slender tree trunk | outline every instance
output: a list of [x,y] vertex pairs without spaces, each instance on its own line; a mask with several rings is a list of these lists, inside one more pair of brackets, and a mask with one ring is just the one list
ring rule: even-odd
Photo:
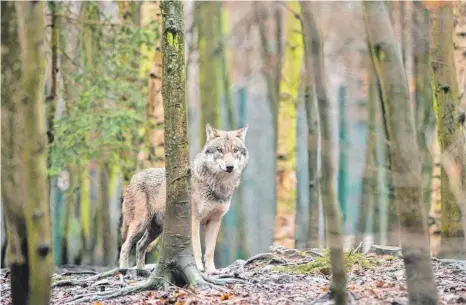
[[208,122],[216,127],[220,127],[220,121],[219,84],[221,76],[217,73],[221,71],[218,68],[220,62],[218,52],[219,32],[216,25],[218,24],[220,2],[210,2],[206,1],[197,3],[197,15],[196,22],[198,30],[199,66],[199,81],[200,91],[201,113],[201,122],[200,126],[201,144],[205,143],[206,137],[205,127]]
[[378,184],[377,155],[377,146],[376,108],[379,103],[378,88],[378,84],[372,61],[369,57],[369,61],[367,66],[368,82],[369,86],[368,90],[367,111],[367,126],[368,124],[366,151],[366,160],[363,175],[361,195],[361,199],[359,207],[358,226],[355,242],[356,247],[362,242],[367,231],[368,216],[371,210],[373,213],[373,229],[369,233],[373,232],[374,238],[374,242],[378,245],[380,232],[375,230],[374,227],[379,227],[374,224],[380,221],[378,212],[376,214],[376,205],[379,205],[377,188]]
[[47,192],[46,157],[47,146],[43,92],[45,67],[45,57],[43,49],[45,36],[44,7],[42,2],[2,2],[2,170],[2,199],[7,222],[8,240],[8,261],[10,265],[12,298],[13,304],[48,304],[50,295],[50,281],[53,265],[51,242],[49,206]]
[[391,168],[395,191],[396,206],[399,213],[402,231],[401,238],[404,263],[405,264],[409,298],[410,304],[437,304],[437,297],[430,256],[429,240],[421,191],[421,176],[419,160],[419,154],[416,144],[416,136],[413,121],[412,111],[409,102],[409,91],[400,51],[398,47],[385,4],[381,2],[362,2],[364,18],[372,57],[381,86],[384,115],[386,116],[390,141]]
[[154,167],[164,167],[164,137],[163,132],[164,118],[162,92],[162,67],[161,34],[161,14],[156,14],[150,19],[156,20],[159,24],[154,45],[155,52],[154,53],[152,65],[149,76],[148,85],[149,83],[149,93],[146,108],[145,144],[145,151],[146,163],[143,168]]
[[[466,190],[466,159],[464,129],[456,118],[460,110],[459,105],[460,101],[459,90],[455,67],[453,39],[453,2],[434,2],[426,4],[429,8],[430,30],[430,58],[433,75],[432,82],[433,104],[438,126],[438,137],[442,154],[451,156],[461,172],[461,187]],[[441,242],[440,256],[451,258],[466,258],[466,249],[465,232],[461,220],[463,216],[454,196],[446,170],[442,167],[441,174]]]
[[[254,10],[257,24],[259,29],[260,43],[260,52],[263,63],[262,72],[266,82],[267,88],[267,97],[272,118],[273,124],[273,143],[275,143],[273,153],[276,154],[278,145],[278,119],[279,97],[283,49],[282,46],[282,13],[279,6],[277,5],[274,10],[275,28],[275,39],[269,39],[264,18],[267,13],[263,2],[258,1],[254,3]],[[270,217],[275,220],[277,213],[277,204],[276,181],[273,189],[275,201],[274,214]],[[270,44],[270,40],[275,40],[276,46],[276,52],[271,51],[272,47]],[[270,243],[272,243],[274,239],[274,227],[270,235]],[[273,164],[274,172],[276,172],[277,165],[276,160]]]
[[431,75],[429,51],[429,20],[427,11],[420,2],[414,2],[414,19],[415,25],[413,33],[414,44],[413,42],[415,88],[416,112],[417,141],[420,149],[422,161],[423,189],[424,204],[427,216],[429,215],[430,207],[433,162],[430,150],[435,124],[435,115],[433,109],[431,82]]
[[185,97],[185,71],[183,5],[181,1],[163,1],[161,5],[162,13],[166,16],[163,21],[162,51],[163,55],[163,67],[170,67],[163,70],[163,80],[162,89],[164,109],[165,129],[167,200],[163,234],[162,239],[162,249],[155,276],[165,278],[174,283],[181,284],[187,283],[196,286],[203,282],[202,277],[196,267],[192,251],[191,230],[191,218],[192,214],[188,188],[190,177],[187,120],[187,105]]
[[[277,200],[277,217],[283,217],[290,213],[294,208],[296,200],[296,184],[292,177],[296,170],[296,157],[295,153],[296,143],[296,109],[299,85],[303,56],[303,44],[300,21],[295,14],[299,14],[300,8],[298,1],[294,1],[287,4],[289,8],[293,10],[293,13],[288,12],[286,16],[286,45],[284,54],[283,71],[280,83],[279,94],[278,123],[277,154],[276,188]],[[275,241],[288,241],[293,240],[291,236],[281,234],[280,219],[276,219],[275,228]],[[286,246],[294,247],[291,244]]]
[[[348,148],[347,131],[348,127],[347,123],[346,106],[347,99],[346,88],[343,86],[339,88],[338,97],[338,105],[339,109],[338,113],[339,125],[338,133],[339,145],[338,168],[337,178],[338,180],[338,187],[337,192],[338,196],[338,200],[342,214],[343,224],[346,220],[347,206],[346,202],[347,194],[347,181],[348,159],[347,152]],[[352,92],[355,88],[349,88]],[[351,81],[353,84],[349,84],[349,86],[353,86],[354,83]]]
[[320,129],[322,137],[322,180],[321,187],[324,215],[326,219],[326,223],[331,225],[326,226],[327,233],[327,239],[330,252],[333,285],[332,289],[335,299],[335,304],[346,304],[346,277],[344,257],[342,247],[343,243],[341,219],[334,183],[336,162],[333,156],[333,143],[331,133],[331,124],[329,116],[330,102],[327,96],[325,81],[323,50],[319,30],[313,13],[313,9],[310,2],[301,2],[304,33],[304,39],[308,41],[304,44],[311,47],[311,54],[306,55],[312,57],[305,62],[311,62],[314,76],[315,87],[319,113],[320,123]]
[[308,230],[305,244],[306,248],[315,248],[319,247],[319,222],[320,208],[319,204],[320,190],[320,173],[318,170],[318,156],[319,118],[319,114],[317,106],[316,95],[314,85],[314,76],[312,57],[312,45],[311,32],[304,18],[304,14],[308,14],[310,10],[307,3],[300,2],[301,10],[303,13],[301,20],[303,34],[304,56],[304,63],[306,71],[304,75],[304,95],[308,132],[307,148],[308,154],[309,191]]

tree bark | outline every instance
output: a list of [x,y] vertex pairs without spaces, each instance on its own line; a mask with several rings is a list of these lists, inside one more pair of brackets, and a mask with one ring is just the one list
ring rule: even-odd
[[[438,129],[438,137],[442,155],[450,155],[453,159],[461,173],[461,187],[466,190],[466,159],[464,130],[462,124],[456,118],[460,111],[460,103],[459,88],[455,68],[453,38],[453,2],[435,2],[429,8],[430,30],[430,59],[433,76],[432,80],[433,102],[433,107],[436,116]],[[446,170],[442,167],[441,174],[441,247],[439,256],[450,258],[466,258],[466,244],[464,228],[461,221],[463,216],[454,196]]]
[[432,143],[432,139],[435,126],[435,116],[432,104],[431,73],[429,51],[429,21],[427,11],[420,2],[414,2],[414,21],[415,25],[413,33],[413,37],[414,41],[413,45],[414,65],[416,112],[415,112],[417,132],[417,141],[420,149],[422,162],[423,190],[424,204],[427,217],[429,214],[430,208],[432,175],[433,163],[430,147]]
[[145,145],[145,151],[146,163],[143,168],[154,167],[164,167],[164,161],[165,157],[164,148],[164,136],[163,132],[164,116],[163,109],[162,86],[162,66],[161,31],[161,17],[156,15],[152,18],[158,22],[157,38],[154,44],[155,51],[148,81],[149,92],[146,107]]
[[401,237],[402,248],[407,280],[409,300],[410,304],[437,304],[437,297],[430,256],[430,245],[421,193],[421,176],[418,147],[411,143],[416,143],[416,136],[413,121],[412,111],[409,102],[409,93],[406,75],[403,69],[403,64],[400,51],[391,25],[386,7],[383,2],[362,2],[364,18],[372,57],[381,87],[383,105],[389,134],[392,176],[394,184],[396,205],[400,218],[402,232]]
[[[345,223],[347,211],[347,205],[346,201],[347,197],[347,184],[348,157],[347,153],[348,147],[347,131],[348,127],[347,121],[346,106],[347,100],[346,88],[343,86],[339,88],[338,97],[338,116],[339,124],[338,133],[339,147],[338,164],[337,183],[338,187],[337,190],[338,200],[342,214],[343,223]],[[355,84],[352,80],[348,85],[350,87],[349,90],[354,91]],[[350,94],[350,98],[352,97]]]
[[47,190],[46,157],[47,145],[43,91],[45,67],[45,57],[43,47],[45,36],[44,7],[42,2],[22,2],[18,3],[2,2],[2,164],[2,200],[4,204],[8,235],[8,261],[10,265],[12,297],[13,304],[48,304],[50,295],[50,279],[53,268],[50,228],[50,220]]
[[377,113],[376,108],[379,103],[378,88],[378,84],[372,61],[369,57],[369,61],[367,66],[368,82],[367,119],[368,130],[367,133],[366,156],[366,160],[364,168],[358,217],[358,227],[355,242],[356,247],[363,241],[364,237],[368,230],[367,223],[369,212],[373,210],[373,230],[369,231],[374,235],[374,243],[379,244],[380,237],[379,239],[380,232],[374,229],[380,227],[375,225],[375,224],[381,220],[378,218],[379,214],[375,213],[376,209],[376,205],[379,205],[379,198],[377,190],[378,185],[377,154],[377,138],[376,117]]
[[199,2],[197,5],[197,15],[196,22],[198,30],[199,66],[199,80],[200,92],[201,114],[200,134],[201,136],[201,145],[205,144],[206,136],[205,130],[207,122],[218,128],[220,124],[219,82],[221,81],[220,71],[219,46],[217,45],[219,41],[219,31],[215,25],[219,24],[219,19],[218,21],[221,2]]
[[330,101],[327,96],[325,80],[323,49],[319,30],[313,13],[313,9],[310,2],[301,2],[303,23],[305,24],[304,39],[308,41],[305,45],[311,46],[311,53],[306,55],[311,58],[305,61],[312,63],[312,70],[314,73],[314,80],[320,120],[320,130],[322,137],[322,172],[321,189],[324,215],[326,219],[326,224],[332,224],[327,226],[326,225],[328,246],[330,251],[330,255],[332,270],[333,291],[335,299],[335,304],[346,304],[346,277],[344,256],[342,247],[343,243],[341,219],[341,213],[338,205],[334,182],[335,175],[336,161],[333,155],[333,143],[331,133],[331,124],[329,116],[330,105]]
[[[303,43],[301,32],[301,25],[297,15],[300,11],[300,7],[298,1],[294,1],[287,4],[293,12],[287,12],[286,19],[286,45],[284,54],[283,69],[281,76],[279,92],[278,123],[277,129],[278,133],[277,144],[277,168],[276,172],[277,218],[285,216],[293,210],[296,200],[296,184],[292,176],[296,174],[296,109],[298,93],[303,56]],[[275,236],[274,240],[282,243],[294,239],[290,236],[281,234],[280,219],[276,219],[275,228]],[[294,247],[291,244],[286,246]]]
[[[308,229],[305,246],[307,248],[315,248],[319,247],[319,223],[320,207],[319,203],[320,191],[320,173],[318,170],[318,157],[319,117],[316,99],[316,95],[314,85],[314,76],[312,57],[312,42],[310,30],[305,21],[304,16],[300,19],[303,33],[304,55],[304,63],[306,72],[304,75],[304,95],[308,132],[307,146],[308,154],[309,191],[309,200]],[[310,11],[307,3],[300,2],[302,14]]]

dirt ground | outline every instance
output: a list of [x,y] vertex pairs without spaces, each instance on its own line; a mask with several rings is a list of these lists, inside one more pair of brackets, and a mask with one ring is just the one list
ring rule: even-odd
[[[81,304],[174,304],[178,305],[187,304],[332,304],[328,289],[331,281],[327,255],[318,249],[301,251],[276,246],[267,253],[248,260],[238,260],[228,267],[221,270],[223,274],[228,274],[245,280],[247,284],[226,285],[222,290],[213,290],[194,292],[187,288],[172,288],[168,291],[148,291],[104,301],[87,302]],[[348,294],[351,304],[408,304],[407,291],[401,254],[395,249],[388,249],[392,251],[381,255],[379,251],[371,251],[365,254],[350,252],[346,254],[349,273]],[[53,278],[53,282],[61,280],[78,280],[82,285],[56,287],[52,288],[51,304],[65,304],[78,295],[87,295],[105,291],[116,290],[143,282],[145,278],[115,273],[113,276],[95,281],[85,281],[93,274],[75,274],[84,269],[68,266],[67,269],[59,268]],[[439,304],[466,304],[466,261],[433,259],[433,266],[440,300]],[[7,269],[2,269],[1,274],[1,304],[11,304],[9,274]],[[65,271],[71,271],[72,275],[65,275]],[[155,266],[147,266],[148,270]]]

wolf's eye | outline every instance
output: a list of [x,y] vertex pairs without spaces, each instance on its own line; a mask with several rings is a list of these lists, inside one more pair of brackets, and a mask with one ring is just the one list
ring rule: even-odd
[[233,151],[235,153],[239,152],[238,151],[238,148],[234,148]]
[[217,148],[217,150],[219,153],[223,153],[223,149],[221,148]]

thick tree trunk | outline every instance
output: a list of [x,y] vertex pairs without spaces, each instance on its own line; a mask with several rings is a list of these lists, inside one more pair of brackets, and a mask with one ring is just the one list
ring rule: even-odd
[[430,150],[435,124],[435,115],[433,109],[431,82],[431,75],[429,51],[429,20],[427,11],[420,2],[414,2],[414,14],[415,30],[413,34],[414,42],[414,46],[413,50],[414,56],[414,69],[415,81],[416,117],[417,139],[421,154],[422,162],[422,172],[424,184],[423,188],[424,204],[427,216],[430,210],[431,189],[433,162]]
[[8,260],[10,265],[12,282],[11,286],[13,304],[48,304],[50,295],[50,279],[53,265],[51,243],[49,206],[47,192],[46,157],[47,146],[43,92],[45,67],[45,56],[43,51],[45,22],[44,21],[44,7],[42,2],[24,2],[18,3],[2,2],[2,200],[4,204],[8,235]]
[[335,304],[346,304],[346,279],[345,264],[343,252],[343,243],[341,219],[341,214],[338,205],[334,182],[336,165],[336,161],[333,156],[333,143],[331,133],[331,124],[329,116],[330,106],[330,101],[327,96],[325,81],[324,63],[322,43],[320,37],[320,33],[313,12],[312,4],[308,2],[301,2],[304,33],[305,45],[313,47],[306,56],[311,58],[305,62],[311,62],[314,76],[315,87],[320,121],[320,129],[322,137],[322,175],[321,188],[323,207],[326,224],[328,246],[330,250],[330,256],[332,269],[333,291],[335,299]]
[[437,297],[430,256],[429,240],[421,191],[421,176],[419,160],[419,154],[416,144],[416,136],[413,121],[412,111],[409,102],[409,94],[406,76],[404,72],[402,59],[388,15],[385,4],[381,2],[362,2],[365,22],[372,57],[381,87],[383,105],[389,134],[392,176],[394,185],[396,205],[400,218],[402,232],[401,237],[402,248],[407,280],[410,304],[437,304]]
[[[296,184],[294,179],[296,168],[296,158],[295,154],[296,144],[296,109],[299,85],[303,56],[303,41],[300,32],[302,31],[300,21],[295,14],[300,12],[300,7],[297,1],[287,3],[287,5],[295,13],[287,12],[286,19],[286,45],[284,54],[283,69],[281,76],[279,92],[278,123],[277,154],[276,188],[277,200],[277,218],[285,217],[285,219],[290,219],[285,215],[293,211],[296,200]],[[287,241],[293,240],[292,236],[283,235],[280,225],[280,219],[276,219],[275,228],[275,236],[274,240],[289,247],[293,247],[293,244],[283,244]]]
[[[453,38],[453,2],[435,2],[429,8],[430,30],[430,58],[433,75],[432,83],[433,99],[433,104],[438,126],[438,137],[442,154],[451,156],[461,172],[461,188],[466,189],[466,159],[464,129],[456,118],[460,110],[460,103],[459,88],[455,68]],[[451,258],[466,258],[466,245],[464,228],[461,221],[463,216],[454,196],[446,170],[442,167],[441,174],[441,243],[440,256]]]
[[[308,221],[308,229],[305,246],[307,248],[315,248],[319,247],[319,223],[320,207],[319,203],[320,193],[320,173],[318,170],[318,154],[319,120],[319,116],[314,85],[314,76],[312,57],[312,42],[310,30],[305,21],[303,16],[301,22],[303,35],[304,53],[304,63],[306,72],[304,75],[304,96],[307,122],[308,132],[307,146],[308,156],[309,194]],[[307,3],[300,2],[301,10],[304,14],[310,11]]]

